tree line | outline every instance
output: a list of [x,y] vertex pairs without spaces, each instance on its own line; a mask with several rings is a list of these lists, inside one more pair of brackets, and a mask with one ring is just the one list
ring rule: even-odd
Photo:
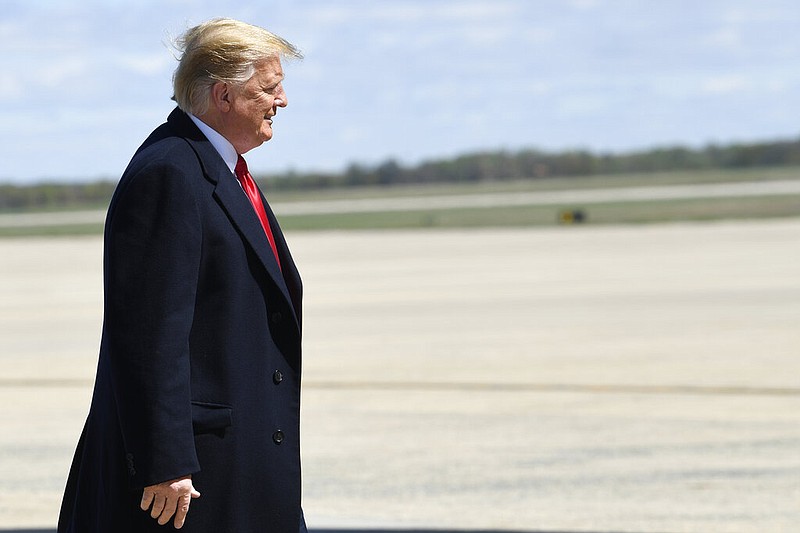
[[[533,149],[514,151],[501,150],[471,153],[448,159],[433,160],[407,166],[390,159],[375,165],[351,164],[342,173],[290,172],[261,176],[256,179],[274,190],[313,190],[337,188],[415,184],[494,182],[559,177],[722,169],[737,169],[800,165],[800,139],[794,140],[744,144],[708,145],[702,148],[666,147],[622,153],[596,153],[586,150],[573,150],[550,152]],[[116,183],[112,180],[87,183],[43,183],[31,185],[0,185],[0,210],[15,210],[94,207],[107,205]]]
[[311,189],[364,186],[384,186],[410,184],[489,182],[616,174],[766,167],[800,165],[800,139],[794,140],[720,146],[712,144],[698,149],[683,147],[664,147],[625,153],[595,153],[585,150],[551,152],[529,149],[514,152],[502,150],[472,153],[449,159],[429,161],[413,166],[405,166],[391,159],[374,166],[351,164],[344,172],[336,174],[312,173],[299,174],[291,172],[267,177],[271,187],[282,189]]

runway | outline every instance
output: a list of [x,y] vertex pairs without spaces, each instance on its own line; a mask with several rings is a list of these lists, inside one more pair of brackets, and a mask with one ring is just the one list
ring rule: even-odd
[[[433,529],[310,529],[309,533],[576,533],[567,531],[508,531],[486,530],[455,530]],[[0,533],[56,533],[56,529],[0,529]],[[593,533],[613,533],[609,531],[602,532],[598,531]]]
[[[306,296],[303,416],[304,506],[310,530],[477,530],[543,532],[731,533],[795,532],[800,511],[800,219],[630,227],[562,227],[537,229],[295,233],[287,236],[304,278]],[[101,239],[91,237],[67,239],[0,239],[0,403],[0,528],[53,528],[71,455],[87,410],[102,320]]]
[[[800,193],[800,180],[765,180],[749,182],[626,187],[615,187],[553,191],[543,191],[439,195],[398,197],[276,202],[272,205],[277,216],[294,215],[315,215],[345,213],[396,212],[433,209],[489,208],[523,206],[533,206],[588,205],[606,203],[622,203],[671,200],[758,197]],[[64,225],[103,224],[106,214],[104,210],[82,210],[74,211],[11,214],[0,214],[0,228],[50,227]]]

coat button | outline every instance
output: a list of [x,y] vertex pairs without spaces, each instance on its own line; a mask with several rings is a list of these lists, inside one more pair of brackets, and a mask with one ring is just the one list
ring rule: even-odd
[[280,384],[283,380],[283,376],[281,371],[280,370],[276,370],[272,376],[273,382],[276,385]]
[[274,312],[271,316],[271,321],[275,324],[277,324],[281,322],[283,317],[282,318],[282,313],[278,312]]
[[283,442],[284,438],[284,434],[281,430],[277,430],[272,436],[273,442],[276,444],[280,444]]
[[133,477],[136,475],[136,471],[134,465],[134,458],[133,454],[129,453],[127,454],[126,455],[126,460],[127,464],[128,472],[131,477]]

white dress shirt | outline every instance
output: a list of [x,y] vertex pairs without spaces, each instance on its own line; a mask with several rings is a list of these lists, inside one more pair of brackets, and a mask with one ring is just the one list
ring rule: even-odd
[[220,155],[230,169],[232,174],[235,174],[235,169],[238,159],[238,155],[234,147],[226,138],[192,114],[187,113],[190,118],[207,138]]

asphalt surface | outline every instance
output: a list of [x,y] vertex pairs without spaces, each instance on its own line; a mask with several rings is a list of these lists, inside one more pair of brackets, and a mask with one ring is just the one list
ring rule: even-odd
[[[391,529],[375,530],[353,529],[310,529],[309,533],[575,533],[562,531],[559,532],[553,531],[546,532],[542,531],[519,532],[491,530],[453,530],[431,529],[417,529],[409,530]],[[56,529],[20,529],[18,530],[0,530],[3,533],[56,533]],[[590,532],[593,533],[614,533],[612,532]]]
[[[545,532],[541,531],[535,532],[505,532],[494,530],[452,530],[428,529],[401,530],[399,529],[383,530],[341,529],[311,529],[309,533],[573,533],[571,532]],[[3,533],[56,533],[56,529],[19,529],[17,530],[0,530]],[[598,533],[613,533],[611,532],[595,532]]]
[[[298,233],[287,236],[304,276],[306,296],[303,420],[304,507],[311,530],[383,531],[476,530],[542,532],[679,533],[797,532],[800,521],[800,356],[800,219],[734,223],[461,231],[353,232]],[[63,484],[88,405],[102,319],[101,239],[0,239],[0,495],[0,528],[54,528]]]

